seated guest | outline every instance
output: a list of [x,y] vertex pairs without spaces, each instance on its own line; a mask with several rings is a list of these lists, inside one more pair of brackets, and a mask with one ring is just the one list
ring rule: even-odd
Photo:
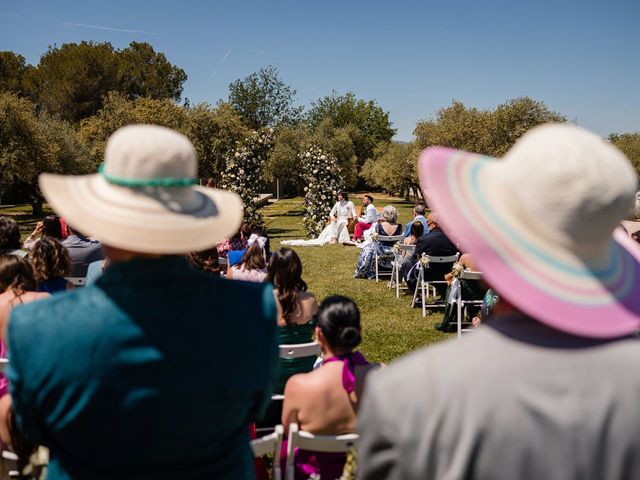
[[40,187],[49,204],[72,224],[102,240],[110,265],[94,285],[17,308],[8,320],[0,315],[0,332],[6,331],[12,359],[7,371],[12,391],[0,399],[0,425],[11,419],[25,435],[50,448],[50,457],[48,479],[238,479],[253,478],[252,456],[248,440],[250,423],[261,414],[269,399],[277,363],[276,308],[271,286],[245,282],[230,282],[203,274],[189,266],[185,253],[209,248],[238,228],[242,214],[241,199],[234,193],[194,185],[197,168],[195,149],[184,135],[155,125],[133,125],[117,130],[107,142],[101,173],[76,177],[41,174]]
[[252,233],[247,242],[248,248],[242,259],[242,261],[239,265],[229,266],[227,273],[227,278],[238,280],[242,280],[256,282],[263,282],[267,275],[267,266],[268,250],[269,246],[268,239],[264,233]]
[[[394,259],[388,255],[392,253],[393,242],[383,241],[371,242],[363,247],[357,261],[356,270],[354,276],[356,278],[375,278],[375,253],[377,248],[379,256],[383,256],[378,268],[384,270],[391,270],[391,263]],[[384,207],[380,221],[374,227],[374,234],[381,236],[393,236],[402,234],[402,225],[397,223],[397,218],[398,214],[396,208],[390,205]]]
[[416,221],[411,224],[410,232],[409,235],[405,236],[403,243],[405,245],[416,245],[418,239],[422,236],[424,232],[424,228],[422,222]]
[[[311,342],[314,328],[312,318],[317,310],[317,304],[315,296],[307,291],[307,285],[302,278],[302,263],[295,251],[288,248],[282,248],[273,254],[270,260],[266,280],[274,284],[276,297],[279,307],[278,327],[280,344],[295,344]],[[289,377],[295,373],[308,372],[312,369],[316,359],[312,356],[298,359],[280,359],[280,369],[279,378],[275,388],[275,392],[281,393]]]
[[62,241],[62,245],[67,249],[71,258],[73,266],[73,270],[71,276],[76,277],[86,277],[89,264],[95,261],[104,260],[104,255],[101,242],[90,239],[71,226],[67,226],[68,234],[67,238]]
[[0,254],[11,254],[21,256],[26,256],[27,252],[22,249],[22,245],[20,241],[20,231],[17,222],[11,218],[3,216],[0,216]]
[[63,241],[63,235],[60,217],[56,215],[48,215],[42,221],[37,223],[34,230],[23,243],[23,248],[24,248],[30,251],[38,240],[43,237],[51,237],[59,241]]
[[217,247],[198,252],[192,252],[187,255],[187,259],[193,266],[202,271],[209,274],[220,275],[221,268],[218,261],[219,259]]
[[411,228],[414,223],[418,222],[422,224],[424,233],[428,233],[429,229],[426,217],[425,219],[426,207],[423,205],[416,205],[413,210],[414,219],[407,223],[403,235],[406,237],[411,234]]
[[357,222],[354,231],[354,240],[358,241],[362,240],[364,231],[368,230],[378,219],[378,214],[376,208],[373,203],[373,197],[369,195],[365,195],[363,199],[363,208],[365,209],[365,213],[357,218]]
[[[8,254],[2,254],[0,257],[0,316],[8,316],[9,312],[16,306],[50,296],[46,293],[41,293],[37,292],[37,284],[31,264],[24,257]],[[0,373],[0,396],[7,394],[7,381],[5,376]],[[4,341],[0,341],[0,358],[7,358],[7,350]]]
[[72,285],[64,278],[70,275],[71,269],[71,260],[67,251],[60,242],[53,238],[49,237],[44,237],[35,243],[30,257],[38,284],[38,292],[54,293],[72,288]]
[[[414,292],[417,285],[417,270],[416,265],[423,253],[430,256],[449,256],[457,254],[457,248],[438,226],[436,214],[432,212],[427,217],[429,232],[420,237],[417,241],[414,255],[411,262],[407,262],[402,265],[401,273],[406,282],[410,292]],[[435,263],[429,265],[424,271],[425,280],[429,280],[444,281],[444,276],[451,271],[452,263]],[[438,283],[434,285],[439,295],[444,296],[446,289],[446,284]]]
[[[330,296],[323,301],[316,316],[315,334],[323,354],[322,366],[312,372],[292,376],[286,384],[282,418],[282,422],[286,430],[292,422],[298,423],[301,430],[316,434],[335,435],[356,432],[357,416],[366,376],[376,365],[370,364],[361,353],[352,351],[359,345],[361,338],[360,312],[353,301],[343,296]],[[295,479],[305,479],[315,475],[319,478],[340,479],[345,461],[345,453],[323,453],[298,450],[295,453]]]

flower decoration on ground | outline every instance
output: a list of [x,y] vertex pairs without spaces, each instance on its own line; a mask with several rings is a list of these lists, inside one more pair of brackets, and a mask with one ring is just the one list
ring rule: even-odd
[[316,238],[321,232],[327,223],[330,211],[335,201],[338,191],[343,190],[343,180],[342,173],[335,157],[325,152],[316,145],[309,145],[299,156],[303,179],[306,186],[304,188],[305,194],[303,202],[305,209],[303,223],[309,237]]
[[243,141],[237,143],[236,147],[225,156],[225,170],[222,176],[222,187],[238,194],[242,198],[244,211],[243,221],[249,223],[262,224],[262,215],[258,210],[257,203],[261,182],[261,171],[273,145],[274,137],[273,129],[265,129],[260,131],[255,131]]

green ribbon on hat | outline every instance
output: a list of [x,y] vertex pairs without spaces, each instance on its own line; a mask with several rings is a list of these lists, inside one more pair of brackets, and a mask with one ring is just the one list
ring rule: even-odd
[[166,178],[144,179],[130,179],[117,177],[107,174],[104,170],[104,164],[100,164],[98,171],[104,177],[107,182],[117,185],[134,188],[149,187],[187,187],[193,185],[198,184],[198,178]]

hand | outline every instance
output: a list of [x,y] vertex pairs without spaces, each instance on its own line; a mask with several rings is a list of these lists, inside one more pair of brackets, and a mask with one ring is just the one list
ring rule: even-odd
[[43,230],[43,223],[42,221],[38,221],[36,225],[34,231],[35,234],[41,233]]

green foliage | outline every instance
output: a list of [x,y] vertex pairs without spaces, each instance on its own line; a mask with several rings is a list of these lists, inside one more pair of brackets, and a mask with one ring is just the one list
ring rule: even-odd
[[88,154],[94,169],[102,162],[107,138],[118,129],[127,125],[144,123],[164,126],[185,133],[187,115],[184,107],[179,106],[170,100],[157,100],[146,98],[140,98],[134,101],[127,100],[123,95],[111,91],[105,98],[103,108],[95,115],[82,121],[78,133],[80,139],[87,146]]
[[187,114],[185,132],[194,145],[198,159],[198,177],[203,178],[213,178],[216,183],[225,170],[225,154],[233,149],[237,143],[250,135],[250,130],[243,124],[241,119],[228,103],[221,102],[214,108],[204,102],[186,110]]
[[314,128],[319,128],[324,123],[330,125],[336,129],[348,128],[347,133],[351,140],[357,161],[357,166],[361,167],[365,160],[372,157],[374,150],[380,142],[388,143],[396,132],[389,119],[389,114],[382,109],[374,100],[365,101],[357,98],[353,92],[349,92],[344,95],[340,95],[335,91],[331,95],[325,96],[313,104],[307,115],[308,122]]
[[82,161],[84,151],[73,130],[68,124],[47,115],[37,116],[33,105],[26,99],[22,99],[11,93],[0,93],[0,172],[0,192],[11,189],[27,198],[33,209],[35,214],[41,212],[43,199],[38,187],[38,175],[43,172],[49,172],[65,174],[80,174],[86,172],[86,166]]
[[354,125],[347,125],[342,127],[336,128],[330,119],[326,117],[315,129],[311,138],[313,142],[319,146],[325,151],[335,157],[341,170],[345,188],[351,189],[356,187],[358,176],[358,165],[357,146],[358,140],[361,136],[361,131]]
[[276,129],[276,141],[263,170],[263,178],[268,181],[280,180],[280,186],[281,190],[285,195],[300,194],[304,186],[302,175],[301,165],[298,159],[299,154],[303,151],[304,146],[310,142],[311,132],[305,124],[301,124],[294,126],[283,125]]
[[29,67],[26,65],[24,57],[11,51],[0,51],[0,91],[22,94],[24,91],[24,77]]
[[286,84],[280,77],[276,67],[268,66],[242,79],[238,79],[229,85],[229,96],[228,101],[251,129],[257,129],[265,127],[273,127],[283,124],[294,124],[299,121],[303,108],[294,106],[296,90]]
[[640,132],[636,132],[634,133],[627,133],[617,134],[613,133],[609,136],[609,140],[627,156],[634,168],[638,176],[640,177]]
[[111,91],[119,92],[127,98],[133,99],[145,96],[150,98],[179,100],[182,90],[182,85],[186,79],[185,72],[168,61],[164,54],[155,52],[152,46],[146,43],[132,42],[129,47],[122,50],[115,50],[110,43],[83,42],[64,44],[60,47],[50,47],[41,58],[36,68],[27,68],[23,75],[22,91],[31,97],[38,106],[68,121],[77,122],[98,112],[103,106],[103,98]]
[[540,124],[551,122],[562,122],[567,121],[563,116],[550,110],[541,102],[525,97],[507,101],[492,111],[466,107],[460,102],[454,101],[451,106],[439,110],[435,119],[419,121],[414,131],[417,144],[421,149],[433,145],[439,145],[497,157],[501,156],[528,130]]
[[370,185],[377,187],[386,192],[403,196],[408,200],[410,190],[418,192],[417,162],[418,150],[414,144],[402,144],[391,143],[380,145],[374,153],[374,158],[366,160],[361,174]]
[[187,78],[186,73],[181,69],[171,64],[163,53],[155,51],[149,43],[131,42],[128,47],[119,52],[118,79],[118,91],[124,93],[128,98],[133,99],[140,97],[148,97],[156,99],[167,99],[180,100],[183,88],[183,84]]

